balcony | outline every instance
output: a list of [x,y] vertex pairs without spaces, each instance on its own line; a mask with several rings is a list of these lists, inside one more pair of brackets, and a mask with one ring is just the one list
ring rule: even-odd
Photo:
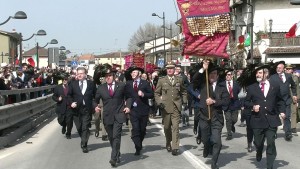
[[284,37],[285,33],[272,33],[272,37],[270,41],[270,47],[279,47],[296,46],[300,46],[300,37],[290,38],[286,38]]

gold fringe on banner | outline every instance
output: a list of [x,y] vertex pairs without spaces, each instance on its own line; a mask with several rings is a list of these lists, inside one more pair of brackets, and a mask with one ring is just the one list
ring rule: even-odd
[[230,14],[228,13],[224,14],[216,15],[215,16],[195,17],[187,18],[187,21],[188,27],[193,36],[197,35],[214,36],[215,33],[226,33],[230,31],[230,23],[231,25],[230,18]]

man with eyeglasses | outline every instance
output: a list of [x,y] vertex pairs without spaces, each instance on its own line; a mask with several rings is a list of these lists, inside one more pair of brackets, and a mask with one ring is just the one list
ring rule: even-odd
[[229,68],[228,67],[225,71],[226,76],[224,81],[222,83],[223,86],[226,86],[228,93],[230,97],[230,104],[227,106],[223,106],[223,109],[225,114],[226,126],[227,132],[227,136],[226,140],[231,140],[232,138],[232,133],[235,133],[235,126],[234,126],[238,119],[238,110],[241,108],[239,98],[238,100],[238,95],[241,89],[238,83],[234,80],[233,79],[233,69]]
[[[291,105],[291,132],[296,135],[297,135],[297,123],[298,107],[298,103],[299,101],[295,102],[294,101]],[[299,83],[299,78],[294,73],[294,68],[291,64],[287,64],[285,68],[285,73],[291,74],[294,82],[297,87],[296,88],[297,97],[299,100],[300,96]]]

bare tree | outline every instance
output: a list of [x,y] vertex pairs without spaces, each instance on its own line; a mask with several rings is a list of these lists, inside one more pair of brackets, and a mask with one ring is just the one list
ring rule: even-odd
[[[133,34],[129,41],[128,48],[129,51],[133,52],[139,50],[138,44],[145,41],[152,39],[156,36],[155,35],[158,37],[163,36],[164,30],[161,25],[155,25],[150,23],[146,23],[144,26],[140,26],[137,31]],[[174,24],[172,24],[172,36],[176,35],[179,31],[178,26],[177,26]],[[166,37],[170,37],[170,34],[168,29],[170,29],[170,24],[166,24]]]

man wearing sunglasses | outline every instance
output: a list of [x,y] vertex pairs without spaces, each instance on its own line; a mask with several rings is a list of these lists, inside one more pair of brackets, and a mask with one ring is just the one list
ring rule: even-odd
[[235,126],[234,126],[238,119],[238,111],[240,108],[240,102],[238,98],[238,95],[241,89],[238,83],[234,80],[233,79],[233,69],[229,68],[228,67],[225,71],[226,76],[224,82],[222,82],[224,86],[226,86],[228,92],[230,97],[230,104],[227,106],[223,107],[223,109],[225,113],[226,126],[227,132],[227,136],[226,140],[231,140],[232,138],[232,133],[235,133]]

